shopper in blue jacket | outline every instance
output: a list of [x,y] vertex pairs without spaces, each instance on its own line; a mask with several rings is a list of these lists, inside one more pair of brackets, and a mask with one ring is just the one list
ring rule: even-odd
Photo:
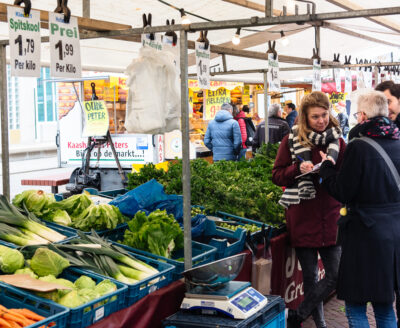
[[210,121],[204,139],[204,143],[213,153],[213,161],[226,160],[235,160],[241,149],[242,139],[238,122],[233,119],[232,112],[233,108],[229,103],[225,103],[221,106],[221,110],[216,115],[214,120]]

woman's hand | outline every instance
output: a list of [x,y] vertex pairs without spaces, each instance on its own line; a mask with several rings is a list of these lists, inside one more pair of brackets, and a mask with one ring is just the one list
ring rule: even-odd
[[327,155],[327,154],[322,151],[320,151],[320,155],[322,159],[322,163],[323,162],[327,160],[330,160],[334,165],[336,164],[332,157],[328,156]]
[[300,165],[300,170],[302,174],[310,172],[313,169],[314,165],[310,162],[302,162]]

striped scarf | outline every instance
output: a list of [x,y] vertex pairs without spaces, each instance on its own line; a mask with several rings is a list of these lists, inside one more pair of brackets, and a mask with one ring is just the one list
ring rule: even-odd
[[[287,209],[290,205],[299,204],[302,199],[312,199],[316,197],[316,192],[311,175],[307,175],[297,179],[294,185],[286,188],[278,203]],[[308,134],[308,138],[313,145],[320,146],[328,145],[326,153],[336,162],[339,152],[339,139],[341,136],[341,130],[333,126],[322,133],[311,132]],[[304,146],[299,142],[298,131],[298,126],[296,125],[291,130],[288,141],[291,154],[292,163],[294,164],[298,162],[298,157],[302,158],[306,162],[312,163],[311,159],[312,153],[310,147]]]

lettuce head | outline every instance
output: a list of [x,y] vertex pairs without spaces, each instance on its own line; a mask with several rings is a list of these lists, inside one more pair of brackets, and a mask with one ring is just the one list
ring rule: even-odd
[[35,252],[30,262],[30,266],[37,275],[41,277],[49,275],[53,275],[56,277],[61,274],[64,269],[70,266],[69,261],[53,251],[46,248],[38,248]]

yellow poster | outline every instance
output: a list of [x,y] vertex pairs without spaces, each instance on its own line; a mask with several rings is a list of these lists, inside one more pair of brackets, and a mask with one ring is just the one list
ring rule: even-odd
[[250,87],[249,85],[245,85],[243,89],[242,100],[242,104],[245,105],[249,105],[250,99]]
[[204,120],[213,120],[217,112],[221,109],[221,105],[225,103],[230,103],[230,90],[224,88],[220,88],[216,90],[204,90],[204,92],[206,96],[206,109],[205,114],[203,117]]
[[83,137],[96,136],[105,136],[109,128],[109,120],[108,113],[106,105],[104,101],[97,100],[95,101],[87,101],[83,102],[83,106],[85,121],[84,130],[82,135]]
[[189,89],[188,95],[189,97],[189,117],[192,117],[193,115],[193,111],[194,93],[192,89]]

